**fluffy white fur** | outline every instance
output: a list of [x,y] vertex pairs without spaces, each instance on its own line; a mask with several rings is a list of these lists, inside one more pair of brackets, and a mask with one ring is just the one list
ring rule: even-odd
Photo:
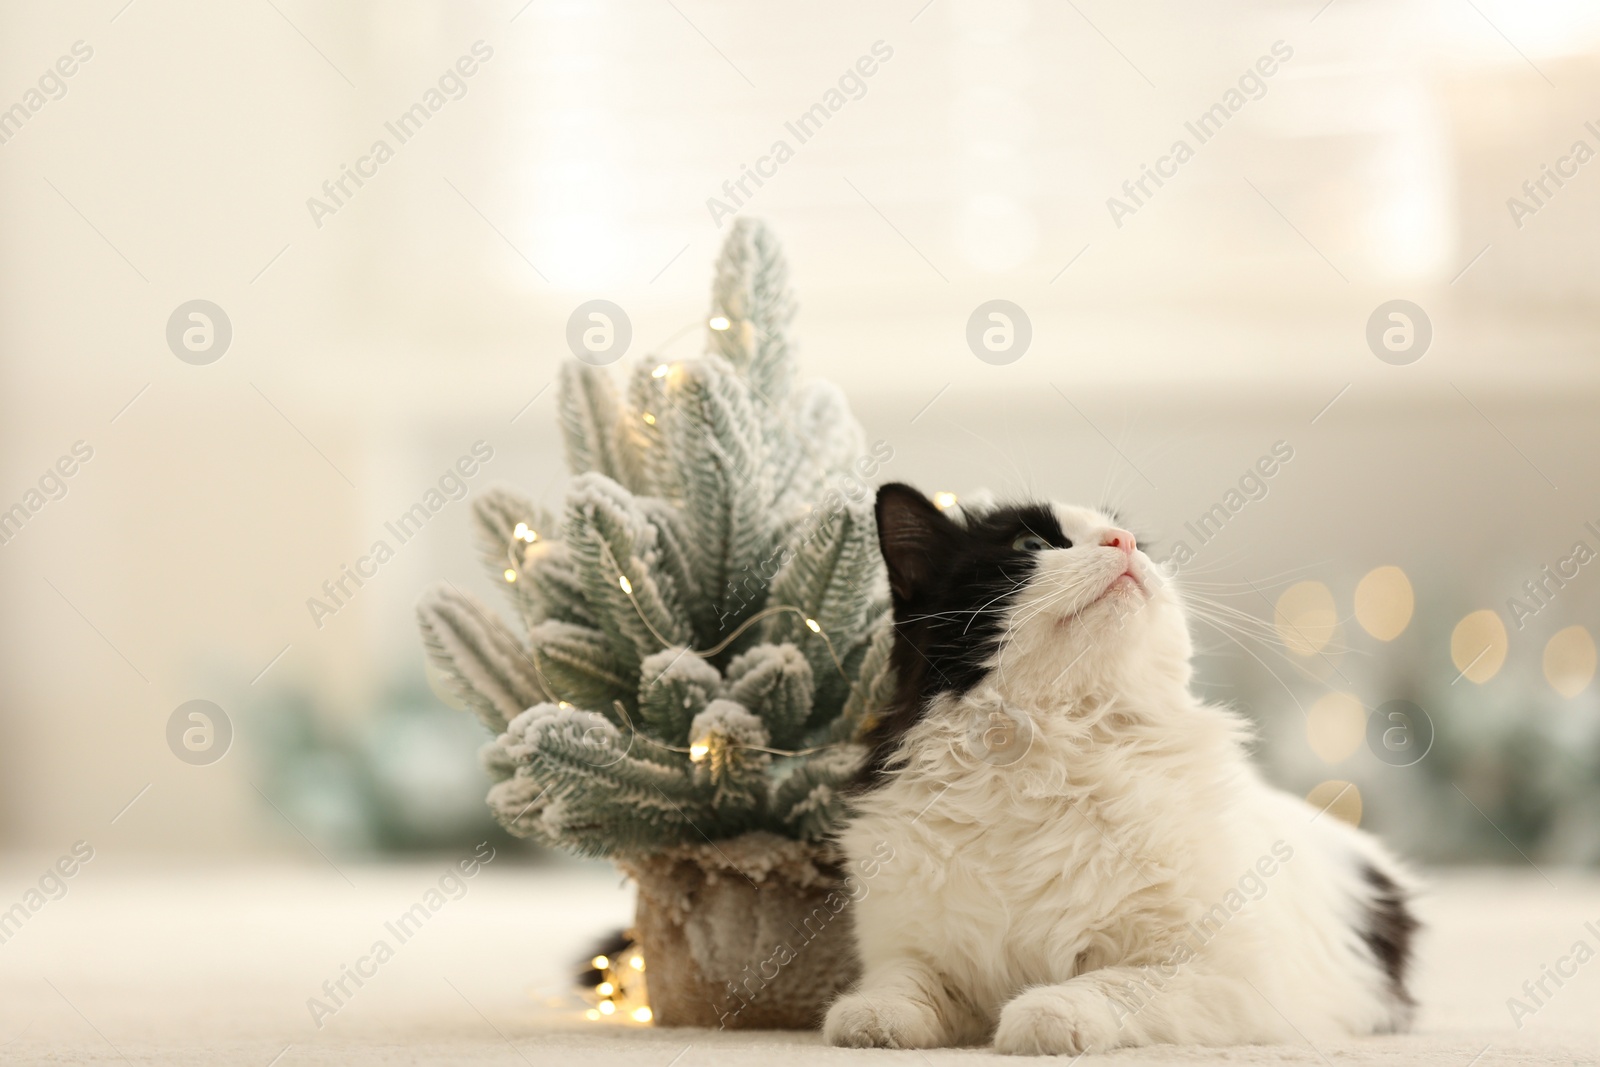
[[[875,866],[854,918],[864,977],[826,1016],[825,1037],[835,1045],[914,1048],[987,1043],[1008,1054],[1065,1054],[1155,1043],[1224,1044],[1290,1042],[1405,1028],[1410,1012],[1359,935],[1361,903],[1372,896],[1360,868],[1369,862],[1404,887],[1411,883],[1373,838],[1264,783],[1247,758],[1248,727],[1234,712],[1198,701],[1189,691],[1191,644],[1180,596],[1148,556],[1129,556],[1100,542],[1115,531],[1106,515],[1059,505],[1054,510],[1075,547],[1042,552],[1035,575],[1013,602],[999,651],[984,681],[964,698],[939,697],[901,742],[888,784],[864,795],[841,840],[853,863],[881,860],[886,842],[893,858]],[[1027,752],[998,759],[974,741],[997,714],[1017,721]]]

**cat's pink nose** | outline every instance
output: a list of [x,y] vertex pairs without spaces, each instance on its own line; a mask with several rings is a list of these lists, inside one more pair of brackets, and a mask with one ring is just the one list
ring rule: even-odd
[[1118,548],[1131,558],[1136,548],[1135,536],[1129,531],[1118,528],[1107,528],[1102,535],[1100,542],[1101,546]]

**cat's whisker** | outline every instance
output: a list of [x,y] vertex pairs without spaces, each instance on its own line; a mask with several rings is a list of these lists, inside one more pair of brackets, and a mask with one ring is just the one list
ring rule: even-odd
[[[1218,633],[1234,644],[1254,660],[1280,685],[1293,701],[1304,717],[1307,713],[1306,709],[1290,686],[1259,656],[1239,639],[1221,627],[1216,627]],[[1215,623],[1208,620],[1201,620],[1214,627]]]

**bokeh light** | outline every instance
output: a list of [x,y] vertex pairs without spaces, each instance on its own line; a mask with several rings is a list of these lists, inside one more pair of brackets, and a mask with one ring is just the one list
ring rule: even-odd
[[1324,761],[1331,764],[1339,763],[1353,755],[1362,744],[1366,730],[1366,712],[1359,699],[1346,692],[1332,691],[1319,698],[1309,710],[1306,722],[1307,739],[1314,753]]
[[1279,636],[1289,651],[1302,656],[1311,656],[1325,648],[1333,637],[1337,624],[1337,613],[1333,595],[1327,586],[1319,581],[1311,580],[1297,583],[1281,593],[1276,605],[1274,623]]
[[1398,566],[1387,565],[1370,570],[1356,586],[1354,597],[1355,614],[1360,625],[1372,636],[1383,641],[1392,640],[1404,631],[1411,620],[1415,604],[1413,589],[1404,571]]
[[1362,799],[1359,789],[1351,782],[1340,780],[1329,780],[1316,785],[1305,798],[1312,806],[1354,826],[1359,826],[1362,814]]
[[1459,621],[1451,636],[1451,658],[1459,673],[1475,684],[1483,684],[1495,676],[1504,664],[1508,648],[1508,639],[1504,624],[1497,613],[1489,609],[1482,609],[1469,614]]
[[1597,649],[1593,638],[1587,629],[1579,624],[1565,628],[1553,635],[1546,644],[1543,655],[1543,670],[1546,678],[1554,689],[1563,696],[1571,698],[1583,691],[1593,679],[1597,663]]

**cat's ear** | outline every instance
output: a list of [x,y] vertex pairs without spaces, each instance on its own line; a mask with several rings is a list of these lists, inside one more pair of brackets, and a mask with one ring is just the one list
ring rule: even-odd
[[946,558],[959,532],[958,528],[934,503],[910,486],[900,483],[890,483],[879,488],[876,501],[876,515],[880,549],[886,564],[891,588],[901,601],[910,600],[934,575],[941,559]]

